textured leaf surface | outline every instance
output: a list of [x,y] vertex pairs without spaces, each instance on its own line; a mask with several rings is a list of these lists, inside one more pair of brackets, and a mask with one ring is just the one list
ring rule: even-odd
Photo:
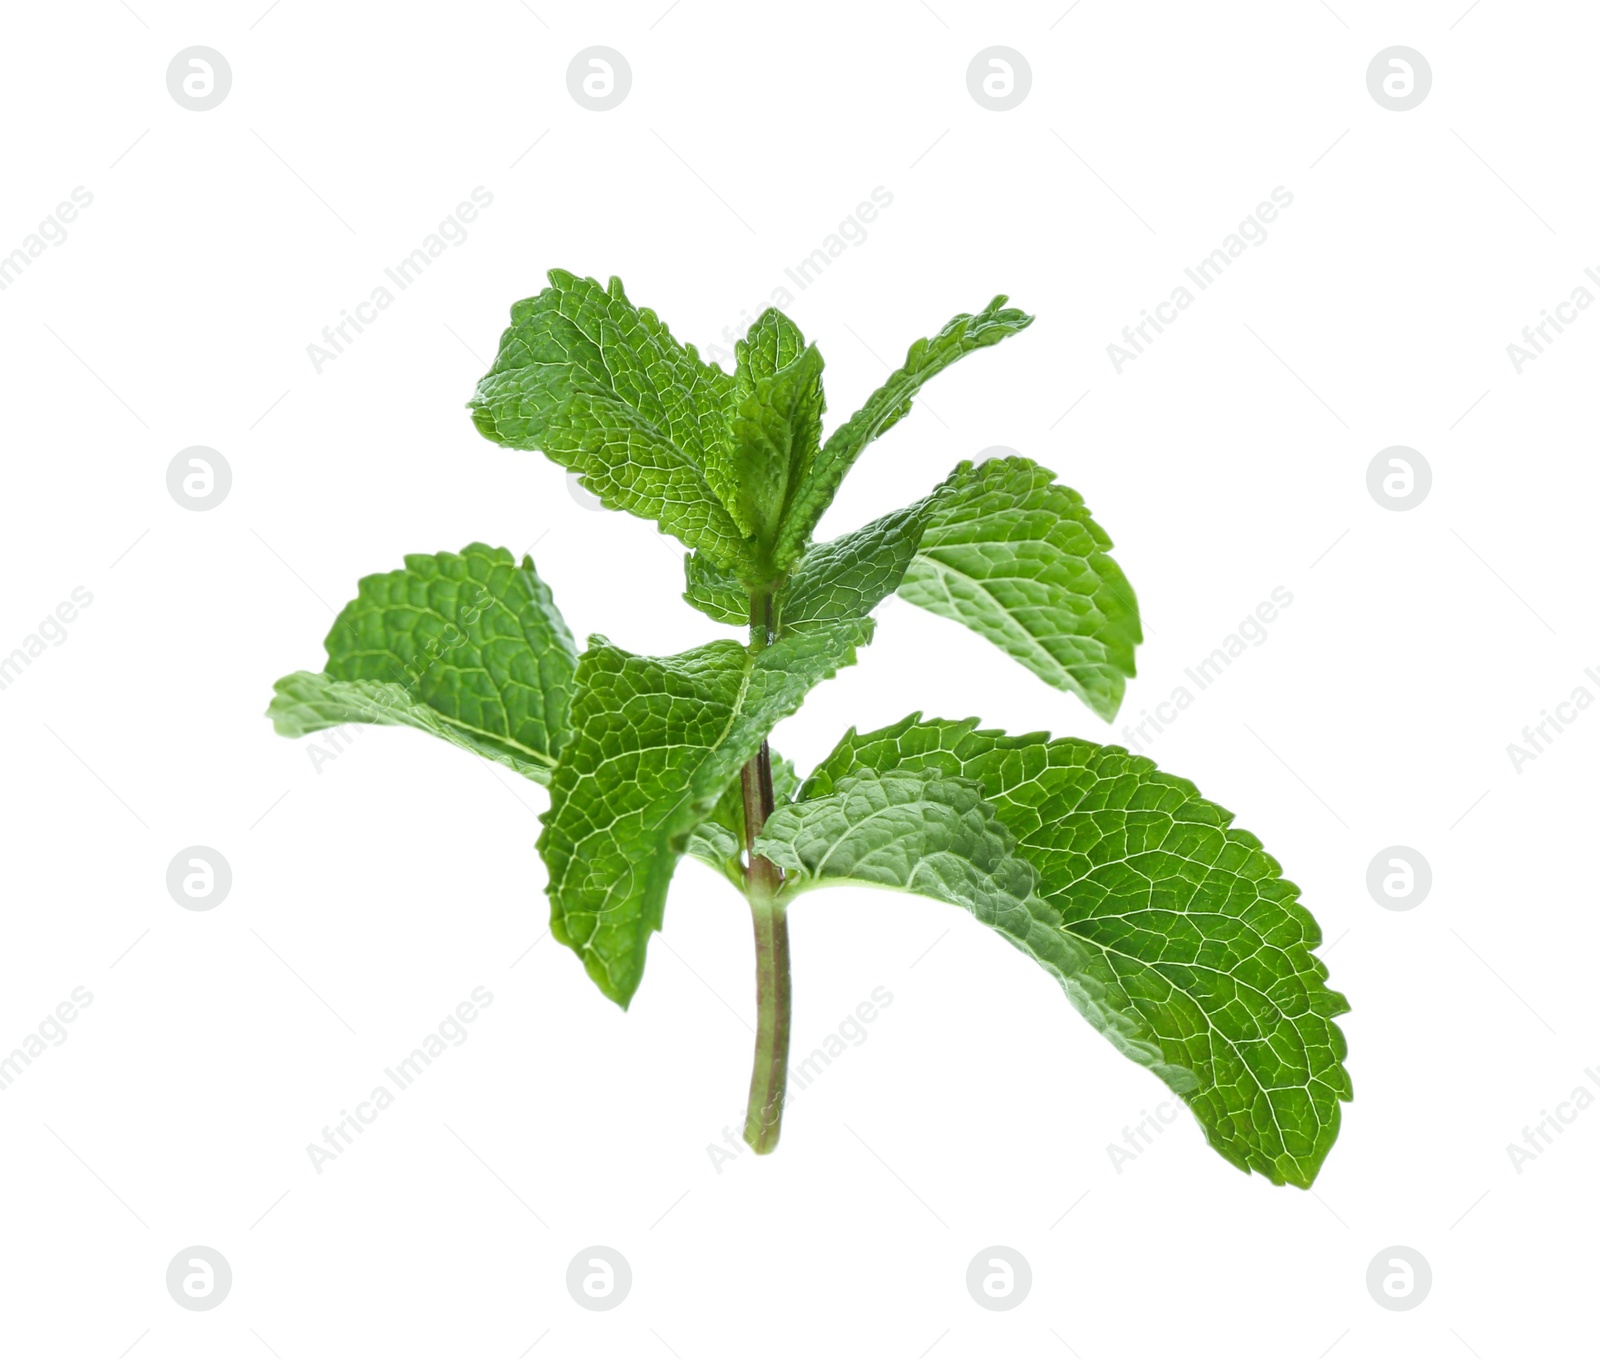
[[[948,481],[922,500],[886,515],[836,539],[808,546],[777,596],[776,629],[782,634],[827,625],[840,620],[864,617],[899,586],[920,544],[934,499],[946,493],[952,483]],[[749,620],[749,596],[736,577],[720,570],[699,553],[685,558],[686,580],[685,600],[719,622],[744,625]]]
[[551,783],[552,800],[539,843],[548,870],[553,936],[574,949],[603,993],[625,1007],[640,984],[649,934],[659,929],[669,880],[691,832],[712,813],[731,781],[777,722],[797,710],[811,686],[853,661],[855,648],[870,637],[871,623],[859,620],[780,641],[756,653],[729,639],[669,658],[636,657],[597,636],[580,659],[572,715],[573,734]]
[[465,750],[496,761],[541,784],[549,784],[553,766],[541,760],[530,759],[445,719],[439,712],[416,700],[403,684],[364,680],[350,681],[336,680],[324,673],[300,671],[277,680],[268,713],[279,735],[299,737],[352,723],[411,727],[429,733]]
[[934,495],[887,515],[841,537],[811,546],[803,555],[779,600],[778,628],[785,633],[826,625],[837,618],[865,616],[900,585],[920,543]]
[[1069,988],[1083,965],[1082,953],[1061,929],[1060,914],[1037,895],[1035,870],[1015,853],[1015,836],[984,799],[979,783],[928,769],[893,768],[881,771],[867,769],[835,779],[832,792],[778,808],[768,820],[755,848],[786,871],[786,894],[841,881],[911,892],[962,907],[1042,964]]
[[605,505],[650,519],[691,547],[703,550],[722,566],[742,569],[750,558],[743,532],[711,484],[732,462],[729,422],[735,386],[733,377],[701,361],[695,349],[678,344],[652,311],[633,306],[615,277],[608,286],[553,269],[549,288],[515,305],[495,362],[470,403],[476,425],[489,439],[508,447],[538,450],[574,472]]
[[1351,1096],[1344,1037],[1333,1020],[1349,1008],[1342,996],[1326,987],[1326,968],[1311,952],[1321,939],[1316,923],[1255,837],[1232,826],[1232,814],[1199,796],[1194,786],[1121,749],[1075,740],[978,731],[974,720],[921,722],[913,718],[871,734],[850,733],[804,785],[800,802],[851,792],[850,777],[872,772],[926,772],[974,781],[1015,840],[1014,854],[1034,868],[1039,896],[1057,912],[1076,959],[1067,993],[1077,1007],[1125,1054],[1156,1071],[1192,1108],[1213,1147],[1234,1164],[1281,1182],[1309,1186],[1338,1133],[1341,1101]]
[[768,307],[756,320],[735,347],[736,364],[754,379],[769,377],[797,360],[807,347],[803,334],[795,323],[775,307]]
[[546,783],[569,733],[568,716],[577,659],[572,638],[529,557],[519,567],[509,551],[474,543],[458,553],[407,556],[405,568],[361,579],[356,598],[343,608],[325,642],[328,658],[322,677],[304,671],[280,681],[269,714],[282,734],[295,735],[352,720],[413,726],[495,759]]
[[[814,458],[820,442],[821,418],[825,405],[822,383],[823,359],[814,344],[773,372],[763,371],[768,356],[741,342],[731,429],[734,450],[728,470],[731,486],[720,492],[744,533],[756,539],[764,566],[788,497],[794,471]],[[773,356],[782,356],[782,343],[772,345]]]
[[749,594],[736,576],[722,570],[703,554],[698,552],[685,554],[685,589],[683,595],[685,601],[717,622],[740,627],[748,627],[751,607]]
[[1018,310],[1004,307],[1005,296],[997,296],[980,313],[956,315],[937,335],[913,342],[902,367],[894,372],[844,424],[835,429],[815,455],[798,469],[795,486],[778,535],[776,553],[780,569],[786,569],[799,553],[836,492],[844,476],[864,448],[910,411],[913,399],[927,381],[969,353],[991,345],[1028,327],[1033,318]]
[[1054,686],[1076,694],[1108,722],[1121,706],[1126,678],[1135,674],[1134,651],[1142,636],[1134,592],[1109,552],[1111,539],[1091,517],[1078,493],[1054,482],[1053,473],[1027,459],[1016,457],[960,465],[950,480],[951,490],[930,507],[920,545],[898,588],[902,597],[934,613],[965,624]]

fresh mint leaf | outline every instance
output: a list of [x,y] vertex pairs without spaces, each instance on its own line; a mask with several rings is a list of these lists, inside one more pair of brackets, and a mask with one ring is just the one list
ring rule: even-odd
[[698,551],[684,555],[685,581],[684,600],[715,621],[742,628],[748,626],[750,619],[750,595],[737,577],[719,568],[709,557]]
[[964,624],[1107,719],[1118,710],[1142,634],[1134,596],[1081,498],[1024,457],[962,465],[923,499],[827,542],[812,542],[816,527],[863,448],[907,414],[923,384],[954,362],[1031,324],[1002,297],[911,346],[904,364],[824,441],[823,358],[788,317],[769,308],[735,346],[734,372],[705,363],[621,288],[556,270],[542,293],[516,304],[496,358],[470,403],[477,428],[503,446],[544,451],[610,506],[651,520],[686,545],[684,600],[713,620],[748,633],[666,657],[636,656],[595,635],[581,658],[532,562],[476,543],[459,553],[409,557],[403,570],[366,578],[329,635],[327,668],[279,680],[269,713],[286,736],[357,721],[414,727],[503,764],[551,789],[540,838],[554,936],[574,950],[601,991],[626,1009],[636,991],[679,858],[698,857],[743,892],[751,908],[757,968],[756,1044],[745,1139],[760,1154],[774,1149],[781,1125],[791,1023],[787,911],[813,888],[842,881],[916,893],[966,909],[1045,968],[1099,1032],[1187,1099],[1211,1142],[1228,1160],[1280,1182],[1309,1185],[1333,1141],[1350,1087],[1336,1017],[1347,1008],[1312,952],[1321,934],[1261,845],[1189,784],[1118,748],[914,718],[866,736],[852,730],[804,783],[768,746],[769,733],[873,636],[872,612],[891,592]]
[[735,365],[753,380],[769,377],[795,362],[807,348],[803,334],[795,323],[775,307],[768,307],[754,322],[744,338],[735,344]]
[[814,455],[821,438],[821,416],[825,407],[821,380],[823,361],[815,346],[807,346],[799,327],[775,308],[768,308],[735,346],[734,390],[729,405],[730,454],[708,464],[708,480],[747,538],[754,543],[765,578],[775,575],[770,562],[771,541],[789,495],[794,468]]
[[548,786],[554,764],[516,750],[451,721],[426,704],[416,700],[406,685],[367,680],[339,681],[321,672],[299,671],[283,677],[274,683],[274,696],[267,711],[279,735],[294,738],[353,723],[411,727],[431,734],[474,754],[496,761],[534,781]]
[[785,870],[787,895],[839,881],[917,893],[967,910],[1068,982],[1077,965],[1072,943],[1061,931],[1061,915],[1037,895],[1035,869],[1015,853],[1015,837],[975,781],[928,769],[892,768],[880,771],[864,768],[833,780],[831,792],[780,806],[767,821],[755,848]]
[[538,844],[548,869],[553,937],[573,948],[602,992],[626,1008],[641,980],[649,934],[660,928],[668,883],[690,835],[714,810],[728,786],[777,722],[797,710],[809,689],[855,659],[855,649],[870,637],[871,621],[857,620],[753,649],[727,639],[667,658],[637,657],[596,636],[580,658],[571,715],[573,733],[551,783],[551,803]]
[[929,515],[944,487],[927,497],[840,537],[808,548],[778,599],[778,624],[781,632],[787,633],[827,624],[842,617],[865,616],[900,586],[922,539]]
[[615,278],[608,285],[552,269],[549,288],[515,305],[496,359],[470,404],[475,424],[486,437],[507,447],[537,450],[580,475],[581,482],[607,506],[645,517],[724,567],[744,572],[754,564],[745,535],[709,480],[733,458],[728,409],[735,395],[735,379],[676,341],[652,311],[634,307]]
[[[775,596],[775,624],[780,635],[866,615],[899,586],[921,541],[934,502],[952,487],[949,481],[923,499],[830,541],[809,545]],[[719,622],[742,625],[749,622],[749,594],[735,577],[721,571],[701,554],[691,554],[685,558],[686,601]]]
[[[814,458],[820,443],[821,418],[825,405],[822,383],[823,360],[814,344],[784,366],[767,375],[742,363],[736,375],[737,388],[731,425],[734,445],[731,469],[735,485],[727,499],[743,531],[755,540],[764,575],[781,574],[771,562],[771,549],[796,470]],[[749,359],[748,347],[741,358]]]
[[1343,996],[1326,987],[1327,968],[1312,952],[1321,937],[1317,925],[1256,837],[1232,826],[1233,814],[1199,796],[1193,785],[1120,748],[1036,735],[1015,737],[976,729],[976,720],[925,722],[913,717],[877,732],[848,735],[807,781],[787,818],[799,820],[809,800],[848,797],[862,774],[921,773],[974,781],[1015,840],[1015,854],[1037,874],[1037,894],[1056,911],[1076,962],[1068,997],[1123,1053],[1152,1069],[1190,1105],[1213,1147],[1229,1161],[1281,1183],[1309,1186],[1338,1133],[1341,1101],[1351,1098],[1345,1040],[1333,1019],[1349,1008]]
[[1078,493],[1055,483],[1053,473],[1022,457],[1009,457],[977,465],[965,461],[926,498],[841,537],[808,547],[778,598],[782,628],[793,629],[845,614],[866,614],[894,590],[934,613],[965,623],[1052,684],[1077,694],[1108,721],[1121,705],[1125,679],[1134,673],[1134,648],[1142,638],[1134,593],[1109,553],[1110,539],[1090,516]]
[[474,543],[458,553],[407,556],[405,568],[361,579],[356,597],[339,614],[325,642],[328,659],[322,675],[301,671],[280,681],[268,711],[280,733],[293,736],[353,721],[417,727],[504,764],[537,781],[547,783],[569,734],[568,715],[576,665],[574,641],[530,557],[519,567],[508,550]]
[[927,381],[972,351],[989,346],[1025,329],[1034,319],[1019,310],[1003,307],[1007,299],[1001,294],[979,313],[958,315],[934,336],[914,341],[902,367],[891,374],[858,411],[830,435],[815,455],[797,469],[794,488],[776,539],[775,560],[780,570],[786,570],[800,553],[853,462],[867,446],[910,411],[913,399]]
[[936,614],[966,624],[1053,686],[1079,695],[1103,720],[1112,720],[1121,704],[1126,679],[1135,674],[1134,648],[1143,639],[1134,592],[1109,552],[1112,540],[1091,517],[1079,493],[1054,482],[1054,474],[1024,457],[960,464],[948,482],[949,492],[930,505],[917,553],[898,588],[902,597]]

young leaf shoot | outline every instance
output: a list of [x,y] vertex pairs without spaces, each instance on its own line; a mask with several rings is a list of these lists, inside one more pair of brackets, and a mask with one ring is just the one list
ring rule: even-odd
[[510,768],[549,789],[538,848],[547,870],[552,936],[573,950],[602,993],[626,1009],[638,988],[678,861],[687,853],[709,864],[747,897],[755,930],[758,1026],[745,1136],[758,1153],[776,1147],[783,1115],[790,1035],[789,912],[812,889],[840,883],[892,888],[965,909],[1044,969],[1091,1026],[1185,1099],[1215,1151],[1240,1168],[1308,1188],[1333,1144],[1351,1087],[1337,1017],[1349,1008],[1314,953],[1321,931],[1262,844],[1190,783],[1119,747],[912,716],[875,732],[849,731],[804,781],[768,746],[769,733],[873,638],[873,610],[891,594],[963,625],[1108,722],[1119,709],[1142,635],[1135,595],[1081,496],[1023,456],[962,463],[917,502],[826,542],[813,533],[855,460],[906,414],[922,386],[951,364],[1025,330],[1033,319],[999,298],[911,345],[903,365],[824,438],[823,357],[781,311],[764,311],[737,346],[733,373],[704,362],[621,287],[554,270],[544,291],[515,305],[496,358],[469,405],[477,428],[495,444],[540,452],[572,472],[605,506],[650,520],[685,546],[685,601],[743,634],[663,657],[637,655],[596,634],[580,653],[532,561],[486,545],[406,558],[403,569],[365,578],[329,633],[325,668],[278,680],[268,715],[290,737],[353,721],[415,727]]

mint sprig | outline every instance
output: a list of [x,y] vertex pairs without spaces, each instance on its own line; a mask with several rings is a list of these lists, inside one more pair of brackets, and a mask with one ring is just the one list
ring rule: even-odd
[[607,506],[651,520],[686,546],[684,599],[712,619],[748,632],[668,657],[642,657],[595,635],[580,654],[532,562],[477,543],[456,553],[406,557],[404,569],[366,578],[328,636],[325,668],[280,679],[268,713],[286,736],[355,721],[416,727],[511,768],[550,789],[541,838],[554,937],[572,949],[603,993],[625,1008],[638,989],[678,861],[687,853],[711,865],[748,897],[755,931],[758,1027],[745,1138],[763,1153],[779,1141],[786,1083],[790,1000],[788,912],[809,890],[842,883],[893,888],[967,910],[1057,979],[1071,1004],[1123,1054],[1152,1071],[1187,1102],[1220,1155],[1275,1182],[1309,1186],[1332,1145],[1351,1087],[1336,1017],[1348,1008],[1313,952],[1320,930],[1263,846],[1187,782],[1118,747],[913,716],[874,733],[850,732],[804,781],[768,747],[768,733],[872,639],[872,611],[892,593],[968,628],[1109,722],[1120,707],[1142,636],[1136,597],[1082,498],[1026,457],[962,463],[915,503],[825,542],[813,534],[851,465],[908,411],[923,384],[952,363],[1025,329],[1033,319],[998,298],[911,345],[904,365],[825,438],[822,355],[780,311],[765,311],[737,347],[733,374],[704,362],[621,287],[553,270],[548,288],[515,306],[495,362],[470,403],[475,424],[495,443],[540,451],[571,471]]

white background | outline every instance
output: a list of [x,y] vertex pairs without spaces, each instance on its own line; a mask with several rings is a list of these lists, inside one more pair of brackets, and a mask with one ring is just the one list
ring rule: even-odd
[[[1579,3],[1079,3],[673,4],[274,5],[106,1],[8,8],[0,71],[6,150],[0,252],[19,247],[78,185],[94,202],[0,294],[7,491],[1,653],[82,586],[94,602],[0,694],[7,800],[0,1052],[83,986],[94,1001],[1,1096],[0,1351],[37,1356],[626,1355],[977,1355],[1520,1356],[1591,1348],[1596,1110],[1518,1170],[1506,1151],[1598,1065],[1592,830],[1599,711],[1591,708],[1518,773],[1506,748],[1600,663],[1592,599],[1596,313],[1585,313],[1519,375],[1505,349],[1597,267],[1595,16]],[[742,1117],[754,1014],[746,908],[709,870],[683,865],[632,1011],[616,1010],[549,937],[535,837],[544,790],[413,732],[370,728],[321,765],[262,718],[276,676],[321,664],[320,638],[360,576],[475,540],[533,551],[573,627],[648,653],[681,650],[719,631],[677,600],[680,553],[637,520],[582,509],[553,464],[481,440],[463,408],[508,315],[551,266],[610,276],[704,350],[743,325],[877,185],[894,201],[788,310],[827,356],[832,427],[919,336],[1002,290],[1040,319],[1026,334],[960,364],[862,462],[823,527],[839,532],[923,493],[958,460],[998,444],[1041,460],[1086,496],[1140,595],[1148,642],[1112,729],[955,625],[891,602],[863,663],[818,690],[774,742],[807,769],[845,729],[924,712],[1114,741],[1280,585],[1293,606],[1148,749],[1259,833],[1323,924],[1357,1095],[1313,1194],[1244,1176],[1212,1153],[1186,1113],[1120,1169],[1106,1150],[1167,1093],[1086,1027],[1047,976],[964,916],[916,899],[840,891],[808,897],[793,918],[796,1048],[806,1051],[881,985],[895,1000],[790,1111],[778,1153],[715,1166],[707,1148]],[[449,1053],[320,1175],[305,1150],[478,985],[495,999]],[[1105,350],[1281,184],[1294,202],[1223,277],[1119,375]],[[465,237],[319,374],[306,351],[480,185],[494,196]],[[595,1314],[567,1295],[567,1262],[596,1242],[623,1252],[635,1279],[622,1307]],[[1030,1260],[1033,1292],[1009,1313],[977,1307],[963,1282],[970,1259],[998,1242]],[[232,1263],[232,1294],[208,1313],[177,1307],[163,1283],[169,1259],[202,1243]],[[1369,860],[1398,843],[1432,863],[1433,891],[1414,911],[1380,910],[1364,885]],[[213,911],[179,910],[164,882],[173,855],[199,843],[226,856],[234,886]],[[1433,1291],[1414,1311],[1385,1311],[1367,1293],[1368,1262],[1397,1243],[1428,1258]],[[1433,89],[1411,112],[1381,108],[1365,85],[1371,57],[1397,43],[1427,56]],[[167,494],[167,464],[191,444],[221,451],[234,479],[221,506],[196,514]],[[210,112],[181,108],[165,85],[173,54],[200,43],[226,55],[233,88]],[[1420,508],[1390,512],[1366,490],[1372,456],[1399,443],[1423,453],[1434,484]],[[568,61],[596,43],[625,54],[632,91],[602,114],[568,94]],[[968,94],[968,62],[997,43],[1025,55],[1032,90],[1006,113]]]

